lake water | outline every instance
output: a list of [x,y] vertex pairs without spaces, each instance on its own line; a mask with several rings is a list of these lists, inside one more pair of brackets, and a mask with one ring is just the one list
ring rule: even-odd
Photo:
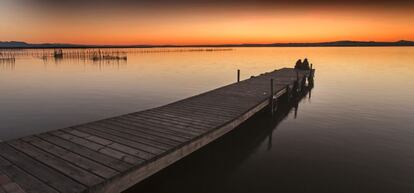
[[402,192],[414,192],[414,59],[414,47],[377,47],[372,48],[238,48],[222,51],[179,51],[172,49],[167,52],[144,52],[139,49],[120,49],[115,51],[127,54],[128,60],[93,61],[84,58],[58,59],[42,57],[53,50],[30,50],[6,51],[17,59],[11,61],[0,61],[0,140],[6,140],[145,109],[162,105],[219,87],[235,81],[237,68],[241,70],[241,79],[283,67],[292,67],[298,58],[308,57],[316,69],[315,86],[311,93],[311,98],[305,97],[298,104],[296,118],[293,108],[278,116],[281,121],[273,120],[267,116],[258,116],[244,124],[237,130],[135,186],[129,192],[275,192]]

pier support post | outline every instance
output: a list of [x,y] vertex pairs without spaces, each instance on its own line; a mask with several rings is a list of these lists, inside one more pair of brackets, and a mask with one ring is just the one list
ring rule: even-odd
[[290,102],[291,92],[289,85],[286,86],[286,91],[285,96],[286,94],[286,100],[288,104]]
[[237,72],[237,82],[240,82],[240,69],[238,69]]
[[271,113],[273,116],[274,112],[274,107],[273,92],[274,94],[273,90],[274,80],[272,77],[270,80],[270,96],[269,100],[270,100],[269,102],[271,110]]
[[293,85],[292,91],[293,97],[299,96],[298,95],[299,82],[296,80]]

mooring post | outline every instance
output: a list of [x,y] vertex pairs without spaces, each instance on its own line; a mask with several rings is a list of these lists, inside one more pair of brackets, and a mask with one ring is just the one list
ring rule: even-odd
[[240,69],[238,69],[237,72],[237,82],[240,82]]
[[274,107],[273,92],[273,85],[274,81],[272,77],[270,80],[270,100],[269,102],[271,110],[271,113],[273,116],[274,112],[274,108],[272,107]]

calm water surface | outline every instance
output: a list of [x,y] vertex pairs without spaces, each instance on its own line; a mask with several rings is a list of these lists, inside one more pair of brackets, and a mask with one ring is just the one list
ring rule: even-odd
[[237,68],[241,70],[242,78],[283,67],[291,67],[298,58],[308,57],[317,69],[314,88],[310,98],[306,97],[298,103],[296,119],[292,109],[287,109],[273,120],[267,116],[259,116],[249,121],[231,134],[201,150],[132,188],[129,192],[280,192],[414,192],[414,48],[404,47],[380,47],[376,48],[237,48],[231,51],[201,52],[171,52],[143,53],[136,49],[124,49],[128,57],[128,61],[107,61],[95,62],[78,58],[58,60],[41,58],[42,50],[26,50],[16,51],[16,62],[0,62],[0,139],[5,140],[145,109],[162,105],[234,82]]

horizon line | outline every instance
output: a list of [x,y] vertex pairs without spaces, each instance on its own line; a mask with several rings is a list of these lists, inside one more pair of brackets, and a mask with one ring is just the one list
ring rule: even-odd
[[87,44],[65,43],[28,43],[24,41],[0,41],[0,48],[145,48],[168,47],[279,47],[312,47],[335,46],[339,47],[352,46],[414,46],[414,41],[410,40],[384,41],[377,41],[341,40],[334,41],[314,42],[306,42],[270,43],[246,43],[212,44],[148,44]]

